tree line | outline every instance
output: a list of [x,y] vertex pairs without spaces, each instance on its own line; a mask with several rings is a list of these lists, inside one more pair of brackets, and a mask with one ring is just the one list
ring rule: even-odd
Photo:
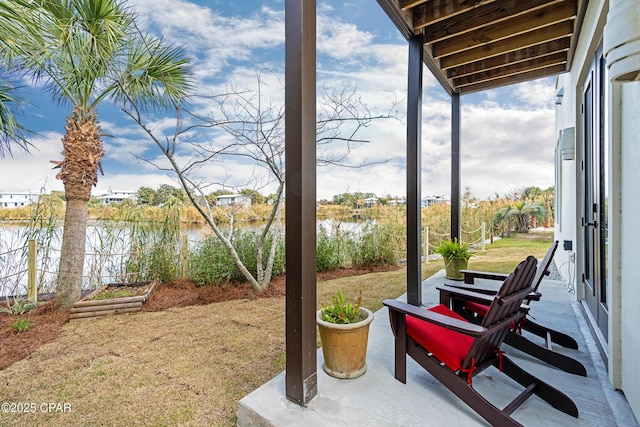
[[[174,187],[167,184],[161,184],[156,191],[153,188],[144,186],[139,188],[136,193],[136,200],[138,204],[142,204],[154,206],[162,206],[168,203],[173,203],[177,202],[181,204],[189,202],[187,192],[182,188]],[[264,196],[259,191],[251,189],[242,189],[236,192],[229,190],[220,189],[207,194],[206,196],[211,204],[215,204],[217,196],[236,194],[244,195],[250,198],[252,204],[262,204],[267,203],[275,198],[275,194]]]

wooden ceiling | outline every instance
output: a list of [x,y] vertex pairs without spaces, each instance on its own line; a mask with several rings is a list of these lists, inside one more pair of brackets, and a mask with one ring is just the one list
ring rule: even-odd
[[406,39],[420,34],[424,36],[424,62],[448,93],[458,92],[462,94],[484,90],[561,73],[569,70],[587,0],[377,0]]

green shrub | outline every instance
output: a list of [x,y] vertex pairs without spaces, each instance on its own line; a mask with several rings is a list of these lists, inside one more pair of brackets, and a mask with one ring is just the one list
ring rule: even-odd
[[[195,250],[190,252],[189,259],[189,266],[190,276],[197,286],[214,285],[221,285],[233,281],[242,281],[246,279],[237,267],[235,262],[224,245],[217,237],[212,235],[203,240]],[[256,253],[259,237],[256,231],[248,230],[235,230],[231,240],[236,252],[244,265],[253,275],[257,276],[257,262]],[[284,272],[285,257],[284,242],[281,238],[277,244],[273,267],[272,274],[277,275]],[[263,247],[263,263],[267,260],[274,234],[270,233],[265,240]]]
[[158,281],[163,284],[167,284],[173,281],[179,276],[181,263],[180,260],[179,252],[170,246],[154,246],[148,255],[148,269],[144,280],[151,281]]
[[353,260],[353,264],[364,266],[373,266],[390,265],[396,262],[395,235],[390,233],[385,227],[373,224],[368,224],[363,227],[362,232],[358,240],[357,247],[354,253]]
[[16,297],[12,302],[7,296],[5,299],[5,306],[0,308],[0,313],[5,313],[11,315],[20,315],[25,313],[37,307],[37,302],[33,302],[23,297]]
[[25,332],[30,329],[33,325],[33,322],[29,320],[25,319],[20,319],[10,325],[12,326],[11,327],[14,331],[19,332]]
[[337,269],[341,267],[341,259],[340,242],[338,238],[333,238],[327,234],[325,230],[321,227],[317,237],[316,260],[316,268],[317,272],[323,272]]
[[229,282],[232,276],[232,266],[236,266],[233,261],[226,248],[214,234],[203,240],[196,249],[190,252],[189,257],[189,270],[191,278],[197,286],[201,286],[221,284]]
[[126,282],[153,281],[158,281],[164,284],[168,284],[174,280],[179,276],[181,267],[180,251],[177,249],[177,243],[155,242],[151,239],[147,242],[139,242],[131,246],[131,253],[125,264],[126,278]]
[[[237,230],[234,234],[232,240],[233,245],[240,259],[244,265],[255,277],[257,274],[257,259],[256,254],[259,238],[259,231],[249,230]],[[285,257],[284,240],[280,238],[277,243],[272,272],[274,276],[284,272]],[[266,263],[274,236],[274,232],[268,234],[263,244],[262,251],[263,263]],[[245,278],[233,262],[233,271],[232,280],[237,281],[245,280]]]

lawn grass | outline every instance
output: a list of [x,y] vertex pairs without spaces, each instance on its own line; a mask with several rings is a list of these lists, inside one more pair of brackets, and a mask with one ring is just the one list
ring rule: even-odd
[[[74,426],[113,425],[144,426],[180,425],[189,426],[235,426],[238,400],[282,371],[285,365],[285,298],[280,298],[238,300],[201,306],[175,308],[157,312],[146,312],[68,323],[57,339],[39,348],[28,358],[15,363],[0,373],[0,402],[35,403],[38,410],[41,403],[70,404],[70,411],[60,413],[42,412],[17,414],[0,412],[0,426]],[[400,296],[406,289],[406,268],[396,271],[344,278],[318,283],[318,306],[327,303],[338,285],[349,298],[362,295],[363,305],[375,311],[380,308],[382,299]],[[541,259],[552,241],[548,234],[501,240],[487,247],[486,253],[474,255],[469,264],[470,269],[508,272],[529,253]],[[423,265],[423,278],[443,268],[442,261],[432,261]]]

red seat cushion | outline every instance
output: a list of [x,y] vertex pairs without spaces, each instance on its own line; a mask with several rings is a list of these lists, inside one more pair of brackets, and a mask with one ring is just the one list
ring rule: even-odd
[[484,304],[472,302],[467,301],[466,303],[465,301],[465,308],[470,311],[476,313],[481,317],[485,317],[489,309],[489,306]]
[[[474,339],[468,336],[422,320],[406,316],[407,334],[452,370],[456,371],[461,368],[461,363],[467,355]],[[441,304],[427,310],[465,321],[462,317],[445,306]]]

